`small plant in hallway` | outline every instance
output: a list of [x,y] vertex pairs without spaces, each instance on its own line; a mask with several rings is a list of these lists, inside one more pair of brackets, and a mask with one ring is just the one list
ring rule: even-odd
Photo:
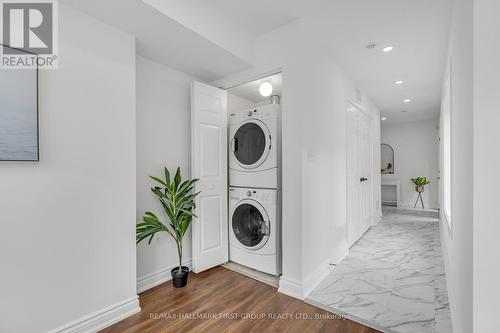
[[420,200],[422,207],[423,210],[425,208],[422,197],[422,192],[424,192],[425,186],[426,185],[427,185],[431,182],[425,177],[418,177],[416,178],[412,178],[411,180],[415,185],[416,192],[418,193],[418,196],[414,206],[415,209],[416,207],[416,206],[419,200]]
[[181,175],[179,166],[177,169],[174,178],[170,180],[170,174],[166,166],[164,169],[164,179],[152,176],[149,177],[159,184],[150,189],[156,195],[162,206],[169,223],[165,224],[152,212],[145,212],[141,223],[136,225],[136,244],[149,237],[148,244],[150,244],[155,234],[159,232],[166,232],[175,240],[178,252],[179,266],[171,270],[172,278],[174,287],[179,288],[184,287],[187,283],[189,268],[182,265],[183,243],[183,239],[190,225],[194,215],[193,210],[195,207],[195,198],[199,193],[193,193],[194,185],[199,179],[195,179],[182,181]]
[[425,177],[418,177],[416,178],[412,178],[411,180],[416,186],[416,191],[419,192],[424,192],[424,186],[430,183],[430,181]]

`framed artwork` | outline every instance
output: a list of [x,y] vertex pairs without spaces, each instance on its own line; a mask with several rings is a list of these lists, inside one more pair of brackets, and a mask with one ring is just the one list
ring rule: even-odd
[[[39,134],[38,99],[38,69],[0,69],[0,161],[39,161]],[[0,45],[3,49],[9,46]],[[20,53],[25,51],[17,50]]]

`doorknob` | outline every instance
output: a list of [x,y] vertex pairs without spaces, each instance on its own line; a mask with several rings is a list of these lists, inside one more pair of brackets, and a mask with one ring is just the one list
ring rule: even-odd
[[270,235],[270,222],[268,221],[262,221],[261,223],[260,230],[259,230],[261,234],[268,236]]
[[238,151],[238,139],[236,138],[232,138],[231,141],[231,145],[230,143],[231,149],[231,151],[234,152]]

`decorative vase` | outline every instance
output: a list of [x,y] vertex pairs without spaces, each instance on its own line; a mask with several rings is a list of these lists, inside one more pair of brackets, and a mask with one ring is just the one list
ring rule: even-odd
[[416,186],[416,190],[419,194],[420,193],[424,192],[424,186]]
[[178,274],[179,267],[176,267],[171,270],[172,281],[175,288],[181,288],[186,286],[187,284],[189,273],[189,268],[185,266],[182,266],[182,270],[181,274]]

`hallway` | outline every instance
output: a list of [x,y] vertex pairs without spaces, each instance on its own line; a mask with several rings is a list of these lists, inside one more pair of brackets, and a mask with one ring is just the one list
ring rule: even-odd
[[364,235],[351,249],[349,254],[316,288],[305,301],[309,303],[338,314],[347,314],[352,319],[386,332],[438,332],[443,333],[452,332],[449,306],[444,271],[444,265],[439,235],[439,224],[436,213],[392,208],[385,208],[384,218]]

